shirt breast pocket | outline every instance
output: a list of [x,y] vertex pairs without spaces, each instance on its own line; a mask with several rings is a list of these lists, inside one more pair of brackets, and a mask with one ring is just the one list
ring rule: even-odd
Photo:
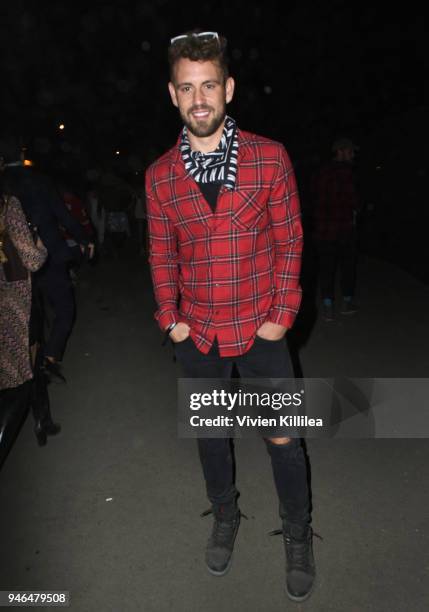
[[234,208],[232,216],[232,223],[234,227],[242,231],[262,229],[267,226],[269,222],[267,206],[268,194],[261,190],[256,191],[239,191],[234,194],[235,198]]

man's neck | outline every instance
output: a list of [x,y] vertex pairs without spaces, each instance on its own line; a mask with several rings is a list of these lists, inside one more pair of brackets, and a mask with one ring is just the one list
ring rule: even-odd
[[225,120],[219,127],[214,134],[206,137],[198,137],[192,134],[188,128],[188,135],[190,146],[193,151],[199,151],[203,153],[207,153],[212,152],[216,150],[220,142],[222,136]]

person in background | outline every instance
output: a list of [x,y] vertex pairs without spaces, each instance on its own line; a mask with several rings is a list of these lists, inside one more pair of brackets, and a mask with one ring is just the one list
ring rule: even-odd
[[50,398],[48,389],[51,379],[43,361],[44,357],[45,330],[48,318],[46,310],[47,304],[42,291],[36,282],[33,282],[29,333],[30,341],[30,348],[33,370],[33,379],[31,383],[30,400],[31,407],[35,423],[35,433],[39,446],[46,445],[48,436],[55,435],[61,431],[61,425],[52,421]]
[[148,251],[147,221],[145,195],[144,188],[138,188],[135,192],[134,200],[135,200],[134,214],[137,224],[137,234],[139,254],[140,256],[144,256]]
[[87,193],[87,206],[92,224],[96,234],[97,251],[100,252],[103,247],[105,231],[105,218],[106,214],[104,209],[99,202],[98,191],[96,187],[92,187]]
[[333,321],[336,315],[335,302],[335,289],[336,269],[340,268],[340,285],[342,296],[340,313],[344,315],[356,314],[357,308],[355,300],[357,249],[357,218],[360,208],[360,203],[356,187],[353,164],[357,147],[349,138],[342,138],[335,141],[332,146],[333,159],[324,165],[313,178],[314,209],[313,224],[313,236],[317,251],[319,268],[319,278],[324,320]]
[[[81,226],[85,232],[87,238],[91,243],[95,243],[95,232],[86,209],[82,200],[69,185],[63,182],[59,182],[57,186],[60,196],[72,216]],[[70,272],[72,280],[76,280],[76,275],[82,261],[82,254],[80,246],[72,236],[65,228],[62,228],[63,236],[72,253],[72,261],[70,265]]]
[[131,234],[129,219],[129,215],[132,214],[133,200],[133,192],[131,186],[116,175],[107,173],[101,177],[98,186],[98,192],[99,204],[106,212],[105,248],[105,252],[111,254],[116,260],[119,256],[119,253],[124,247]]
[[[29,325],[31,309],[32,282],[31,273],[40,269],[47,258],[47,251],[39,236],[33,236],[30,230],[19,200],[7,194],[5,189],[1,187],[0,194],[0,368],[0,463],[4,460],[9,447],[30,402],[31,387],[29,383],[34,376],[30,357]],[[53,421],[47,418],[39,422],[35,425],[36,437],[42,429],[48,430],[51,434],[59,432]]]
[[48,252],[46,265],[34,277],[34,281],[51,307],[54,314],[52,328],[44,345],[43,366],[51,376],[59,380],[65,381],[61,368],[61,362],[69,335],[73,326],[75,310],[73,290],[68,269],[71,259],[71,253],[61,233],[60,227],[64,227],[78,243],[82,252],[87,250],[89,259],[94,255],[94,243],[89,240],[84,230],[69,212],[59,196],[51,179],[29,168],[24,167],[20,159],[20,153],[12,144],[7,153],[0,156],[0,169],[7,192],[18,197],[27,219],[33,226],[38,228],[39,235]]

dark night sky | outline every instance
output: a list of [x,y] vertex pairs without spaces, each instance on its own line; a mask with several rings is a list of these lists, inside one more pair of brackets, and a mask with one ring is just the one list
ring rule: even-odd
[[[59,156],[86,167],[108,161],[117,149],[143,165],[175,141],[180,123],[167,95],[166,49],[170,37],[193,27],[219,31],[228,37],[232,72],[237,81],[236,97],[229,110],[241,127],[281,140],[297,157],[320,151],[334,136],[347,132],[357,139],[365,139],[383,120],[424,107],[427,58],[425,27],[422,16],[412,11],[405,17],[403,8],[385,10],[372,4],[335,1],[326,3],[266,1],[255,5],[230,1],[183,3],[158,0],[150,2],[136,1],[69,2],[62,0],[42,2],[20,0],[11,5],[1,3],[2,81],[3,130],[19,135],[37,157]],[[57,127],[61,121],[67,128],[61,134]]]

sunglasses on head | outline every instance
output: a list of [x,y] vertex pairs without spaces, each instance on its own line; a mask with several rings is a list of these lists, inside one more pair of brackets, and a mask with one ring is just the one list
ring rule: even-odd
[[199,33],[193,33],[181,35],[174,37],[170,40],[170,45],[173,45],[178,42],[194,37],[204,40],[209,41],[216,40],[219,44],[219,36],[217,32],[201,32]]

